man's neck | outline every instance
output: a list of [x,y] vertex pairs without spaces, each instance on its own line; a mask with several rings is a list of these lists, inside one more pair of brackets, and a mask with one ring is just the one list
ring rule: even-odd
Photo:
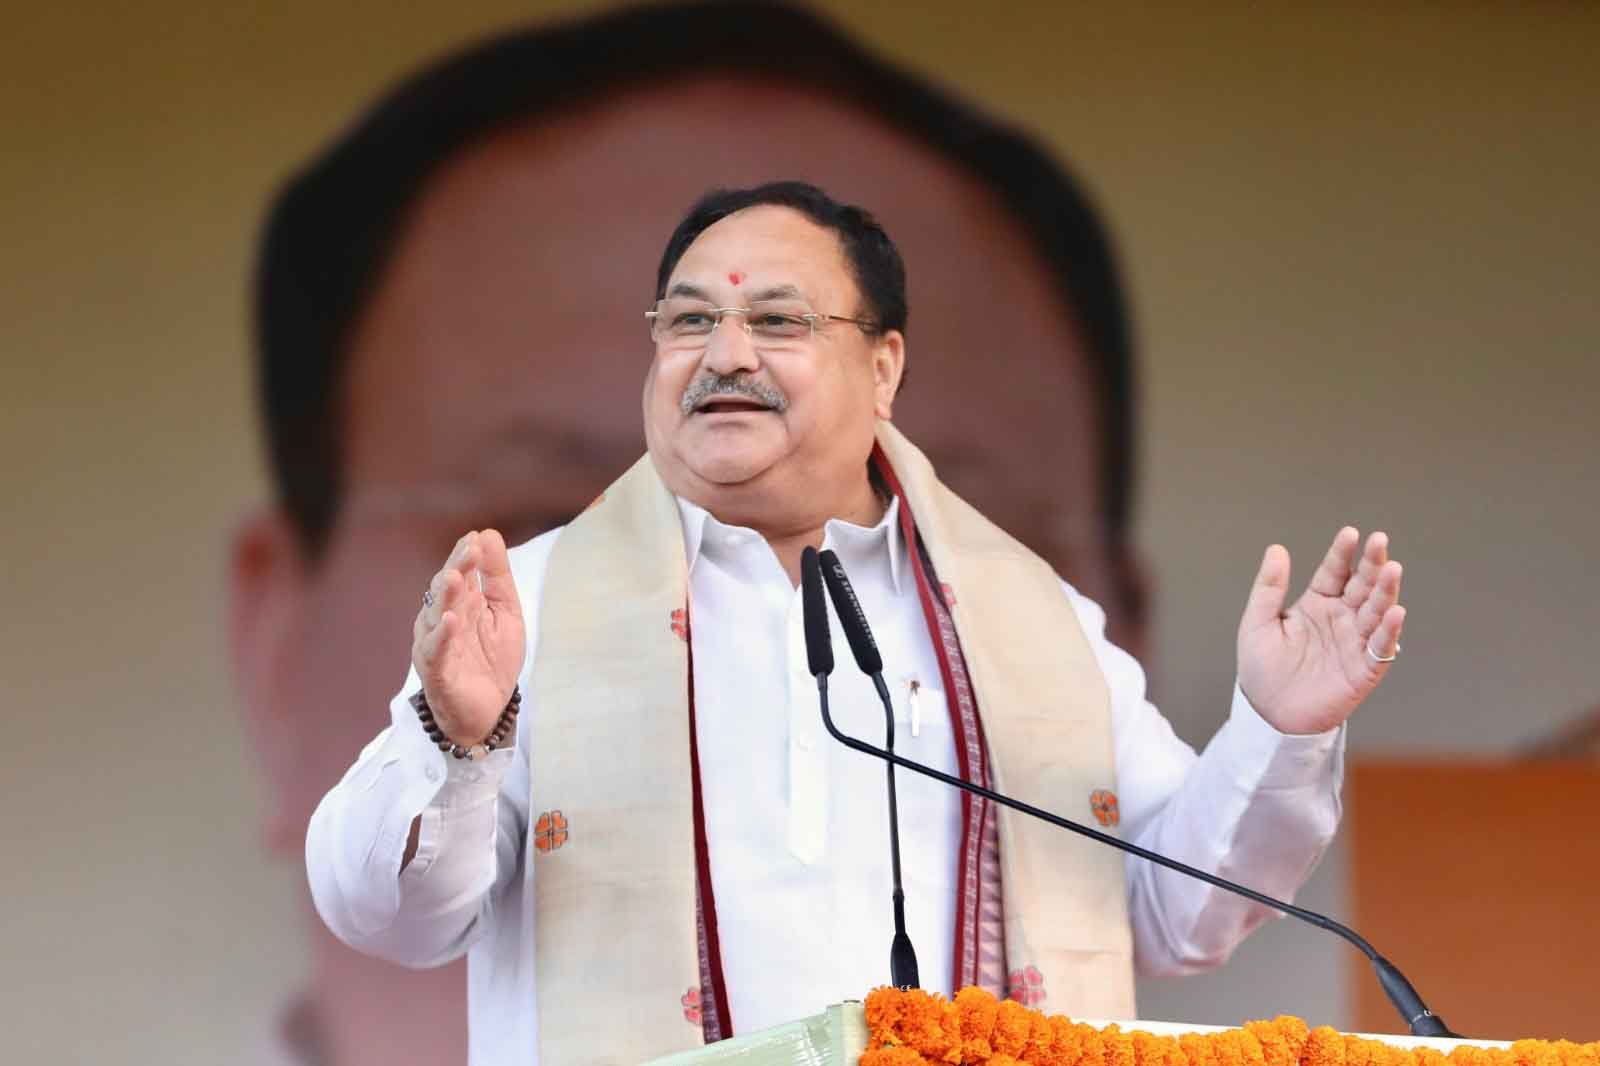
[[765,509],[706,507],[720,522],[752,528],[765,539],[779,560],[792,584],[799,585],[801,556],[806,546],[821,548],[827,522],[836,519],[866,527],[874,526],[880,521],[887,507],[887,501],[863,471],[863,476],[829,505],[785,509],[771,514]]

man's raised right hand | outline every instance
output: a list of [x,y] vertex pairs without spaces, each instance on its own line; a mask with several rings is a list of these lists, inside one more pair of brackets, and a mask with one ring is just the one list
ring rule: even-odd
[[432,601],[419,611],[413,627],[412,660],[438,726],[449,739],[465,747],[481,743],[492,730],[517,683],[526,652],[524,620],[504,541],[496,530],[470,531],[457,542],[443,568],[434,575],[428,589]]

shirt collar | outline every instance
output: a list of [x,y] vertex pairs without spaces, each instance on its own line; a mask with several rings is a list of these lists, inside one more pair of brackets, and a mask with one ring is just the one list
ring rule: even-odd
[[[881,519],[872,527],[861,526],[838,519],[830,519],[825,527],[825,542],[843,555],[859,559],[886,552],[891,582],[896,593],[900,593],[903,546],[899,517],[899,500],[896,496],[890,502]],[[675,497],[680,511],[688,570],[692,571],[705,543],[707,532],[718,533],[744,528],[727,526],[705,509],[681,497]]]

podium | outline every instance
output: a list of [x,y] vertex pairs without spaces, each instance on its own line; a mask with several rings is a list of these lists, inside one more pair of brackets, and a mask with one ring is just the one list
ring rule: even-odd
[[[813,1017],[692,1050],[650,1060],[645,1066],[855,1066],[867,1048],[869,1033],[862,1003],[853,1001],[833,1006]],[[1368,1037],[1395,1048],[1428,1049],[1444,1056],[1460,1046],[1508,1050],[1513,1046],[1509,1042],[1386,1035]],[[1115,1024],[1128,1033],[1147,1033],[1153,1036],[1181,1037],[1188,1034],[1214,1034],[1228,1031],[1223,1027],[1152,1021],[1110,1022],[1082,1020],[1082,1024],[1102,1029]]]
[[861,1003],[853,1001],[832,1006],[820,1014],[746,1036],[739,1036],[697,1049],[651,1060],[646,1066],[822,1066],[854,1065],[867,1047],[869,1033]]

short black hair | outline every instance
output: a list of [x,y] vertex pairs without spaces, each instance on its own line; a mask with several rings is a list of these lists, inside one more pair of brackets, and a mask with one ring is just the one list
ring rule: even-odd
[[345,473],[342,404],[350,336],[397,243],[408,211],[433,173],[465,147],[509,125],[632,89],[711,72],[738,73],[809,87],[872,114],[955,162],[992,190],[1049,264],[1062,303],[1086,331],[1088,365],[1105,414],[1101,486],[1109,543],[1122,547],[1130,520],[1134,463],[1132,335],[1107,236],[1087,198],[1066,170],[1025,136],[862,49],[821,18],[786,4],[702,0],[625,8],[579,20],[515,31],[467,48],[403,80],[283,187],[268,210],[260,243],[254,294],[254,328],[259,390],[273,478],[280,502],[311,558],[320,557],[337,517]]
[[712,190],[694,204],[669,238],[657,272],[656,300],[664,298],[671,274],[687,248],[710,226],[734,213],[760,205],[782,206],[798,211],[819,226],[836,234],[865,306],[847,310],[852,317],[865,317],[873,323],[873,331],[906,331],[908,316],[905,266],[897,247],[878,221],[865,209],[836,201],[815,185],[797,181],[777,181],[750,188]]

